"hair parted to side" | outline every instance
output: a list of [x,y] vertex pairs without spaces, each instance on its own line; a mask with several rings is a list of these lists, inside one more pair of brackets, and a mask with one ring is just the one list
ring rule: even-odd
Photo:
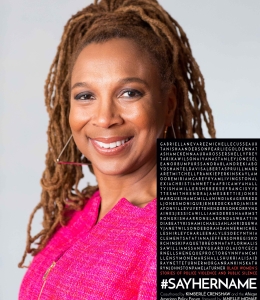
[[[113,38],[128,38],[133,40],[142,47],[158,66],[162,80],[163,88],[175,85],[177,92],[177,107],[173,122],[174,127],[177,138],[191,138],[196,137],[203,138],[202,124],[204,120],[211,138],[215,138],[215,131],[212,112],[207,101],[204,84],[204,80],[198,65],[193,57],[189,43],[185,33],[178,23],[160,6],[156,0],[93,0],[95,2],[73,16],[65,26],[63,35],[45,84],[45,101],[50,120],[48,128],[48,150],[46,156],[46,167],[41,180],[42,192],[40,201],[30,216],[27,232],[27,242],[25,251],[19,266],[23,266],[27,253],[35,255],[43,248],[58,227],[66,224],[70,212],[81,209],[97,188],[89,185],[82,192],[78,188],[79,181],[84,176],[81,167],[77,166],[56,164],[56,159],[71,134],[69,123],[70,97],[70,76],[76,59],[82,49],[91,42],[101,43]],[[86,158],[78,150],[75,143],[71,142],[66,149],[63,160],[78,162],[86,162]],[[36,211],[43,208],[43,228],[36,236],[31,236],[31,224]]]

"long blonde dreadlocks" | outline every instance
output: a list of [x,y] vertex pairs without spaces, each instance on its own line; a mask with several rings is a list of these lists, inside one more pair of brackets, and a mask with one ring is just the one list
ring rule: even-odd
[[[164,85],[175,85],[177,92],[177,108],[173,121],[177,138],[191,138],[195,137],[204,138],[202,124],[203,120],[208,128],[209,135],[214,139],[215,133],[212,113],[207,100],[204,85],[204,79],[196,62],[192,55],[191,49],[185,33],[178,23],[160,6],[156,0],[95,0],[94,3],[72,16],[65,26],[63,35],[45,84],[45,101],[50,120],[48,128],[48,150],[46,156],[46,167],[41,180],[42,192],[40,201],[30,216],[27,232],[27,242],[25,251],[19,267],[23,266],[27,253],[35,255],[43,248],[58,227],[66,224],[70,212],[81,209],[97,188],[88,185],[84,190],[79,191],[78,186],[80,179],[84,176],[81,167],[70,165],[57,165],[55,162],[58,155],[71,134],[68,119],[70,107],[69,97],[70,83],[70,76],[75,60],[82,49],[91,42],[102,42],[114,38],[130,38],[144,48],[157,64]],[[68,146],[64,157],[67,161],[82,162],[87,161],[72,142]],[[36,211],[43,208],[43,228],[36,236],[31,236],[31,224]],[[33,244],[38,245],[35,249]]]

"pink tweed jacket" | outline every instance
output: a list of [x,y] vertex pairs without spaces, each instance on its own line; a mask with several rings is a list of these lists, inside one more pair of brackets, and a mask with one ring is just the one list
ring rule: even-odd
[[101,198],[97,191],[87,202],[83,210],[75,213],[67,226],[60,228],[47,245],[33,260],[24,278],[20,289],[19,300],[48,300],[52,299],[69,300],[76,299],[103,300],[149,300],[156,299],[156,198],[143,208],[135,207],[123,197],[108,214],[96,224]]

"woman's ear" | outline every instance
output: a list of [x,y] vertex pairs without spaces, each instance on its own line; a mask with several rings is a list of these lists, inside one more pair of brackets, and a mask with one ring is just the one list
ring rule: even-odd
[[166,121],[166,126],[171,126],[174,115],[176,110],[177,104],[177,91],[175,86],[174,85],[169,89],[166,100],[167,104]]

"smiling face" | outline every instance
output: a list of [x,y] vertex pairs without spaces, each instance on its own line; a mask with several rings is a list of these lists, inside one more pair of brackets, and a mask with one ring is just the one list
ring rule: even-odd
[[91,161],[96,176],[99,172],[109,175],[122,175],[129,174],[139,169],[148,170],[154,167],[156,163],[156,139],[162,136],[166,125],[170,126],[174,108],[174,95],[162,91],[162,84],[158,68],[146,51],[142,51],[136,43],[129,39],[112,39],[103,43],[93,43],[86,46],[81,52],[75,62],[71,76],[71,106],[69,120],[73,136],[78,149]]

